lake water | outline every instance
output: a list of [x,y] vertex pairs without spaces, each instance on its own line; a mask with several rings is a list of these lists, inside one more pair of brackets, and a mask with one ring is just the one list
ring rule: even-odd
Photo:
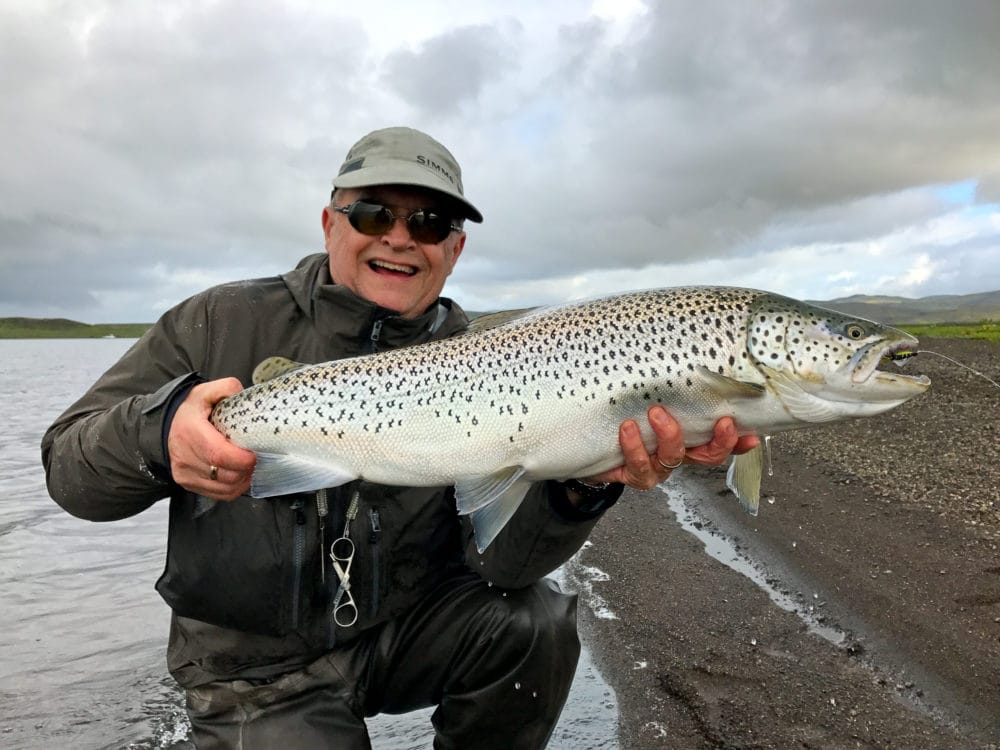
[[[0,545],[0,747],[10,750],[25,748],[169,748],[182,745],[189,732],[180,691],[167,672],[164,659],[170,612],[152,587],[163,565],[166,537],[166,502],[130,519],[102,524],[72,518],[47,497],[38,444],[46,427],[128,348],[130,340],[0,340]],[[571,695],[549,746],[556,750],[617,749],[617,705],[613,691],[602,679],[584,650]],[[400,717],[377,717],[371,724],[375,750],[406,750],[430,747],[429,710]]]

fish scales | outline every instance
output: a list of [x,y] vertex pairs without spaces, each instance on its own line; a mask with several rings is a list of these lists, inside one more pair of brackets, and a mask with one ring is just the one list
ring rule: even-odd
[[[239,444],[253,444],[256,451],[279,451],[291,440],[322,436],[315,448],[318,453],[335,456],[338,444],[350,444],[358,452],[357,469],[371,481],[399,482],[400,474],[434,485],[452,483],[458,470],[475,471],[481,464],[518,462],[531,469],[554,464],[569,473],[617,450],[617,425],[626,417],[641,416],[649,405],[666,401],[671,391],[693,389],[693,367],[699,361],[722,372],[747,373],[734,330],[744,321],[752,296],[743,294],[705,306],[697,296],[639,293],[622,296],[611,310],[597,300],[532,315],[513,325],[377,355],[335,361],[288,374],[255,387],[253,397],[222,405],[214,417],[222,432]],[[592,446],[589,450],[563,438],[570,420],[596,419],[615,429],[579,436]],[[692,440],[701,441],[710,433],[713,415],[706,415]],[[441,453],[451,457],[446,474],[439,468]]]
[[495,327],[413,347],[303,367],[251,387],[219,403],[211,420],[230,440],[259,454],[253,493],[262,496],[332,486],[355,478],[408,486],[456,485],[462,510],[476,512],[505,496],[521,494],[533,480],[592,475],[622,463],[617,428],[624,419],[637,419],[648,448],[656,442],[644,414],[652,404],[663,404],[680,422],[688,446],[706,443],[718,418],[732,415],[741,434],[775,432],[818,422],[882,412],[928,387],[923,380],[872,372],[884,353],[917,343],[905,333],[766,292],[728,287],[683,287],[630,293],[537,310]]

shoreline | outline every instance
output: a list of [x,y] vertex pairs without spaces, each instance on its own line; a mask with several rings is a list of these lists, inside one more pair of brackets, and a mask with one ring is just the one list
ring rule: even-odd
[[[684,503],[703,533],[727,538],[762,571],[769,584],[810,608],[820,623],[845,633],[840,644],[818,637],[797,614],[781,609],[756,583],[705,553],[703,542],[684,530],[662,494],[628,492],[597,526],[578,562],[606,573],[589,584],[614,617],[596,617],[588,606],[581,607],[581,634],[619,700],[621,748],[878,748],[994,750],[1000,747],[1000,470],[1000,391],[966,372],[930,358],[919,367],[935,381],[929,393],[883,416],[775,436],[773,477],[765,477],[760,515],[750,518],[724,488],[724,470],[691,467],[665,487],[675,498],[686,491]],[[941,340],[925,343],[995,378],[1000,369],[1000,347],[984,342]]]

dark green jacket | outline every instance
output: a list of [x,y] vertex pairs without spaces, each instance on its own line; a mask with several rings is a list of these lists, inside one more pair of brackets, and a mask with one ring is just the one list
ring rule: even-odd
[[[596,520],[559,511],[565,496],[560,484],[538,483],[512,520],[484,554],[477,553],[468,524],[457,516],[452,488],[406,488],[355,482],[329,491],[329,514],[321,522],[315,493],[216,504],[171,483],[162,441],[165,407],[191,372],[209,380],[235,375],[247,386],[255,365],[274,354],[310,364],[442,338],[461,332],[469,321],[459,306],[444,298],[421,318],[403,319],[362,299],[331,281],[325,253],[306,257],[295,270],[280,276],[216,286],[175,306],[47,430],[41,446],[50,495],[71,514],[100,522],[133,516],[165,497],[171,498],[167,565],[156,587],[174,611],[168,659],[177,680],[189,687],[216,679],[267,679],[307,664],[327,650],[408,609],[442,581],[469,568],[500,587],[521,588],[556,568],[580,547]],[[351,573],[352,592],[360,612],[357,624],[344,630],[331,624],[330,605],[338,581],[322,548],[343,532],[349,499],[357,491],[360,509],[349,530],[357,549]]]

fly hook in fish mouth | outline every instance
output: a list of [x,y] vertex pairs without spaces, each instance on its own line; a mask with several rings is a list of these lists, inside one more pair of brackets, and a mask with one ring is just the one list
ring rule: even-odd
[[[848,365],[852,370],[852,380],[856,383],[866,382],[872,375],[885,378],[888,374],[878,368],[880,364],[892,361],[901,366],[908,359],[916,355],[917,351],[905,348],[907,344],[911,345],[917,342],[912,339],[900,341],[876,341],[871,343],[855,352]],[[889,378],[921,382],[925,378],[892,373]]]
[[950,357],[936,352],[925,350],[902,350],[894,352],[890,352],[882,356],[881,360],[885,362],[892,361],[900,365],[904,361],[919,354],[930,354],[941,358],[969,371],[985,380],[1000,389],[1000,383],[994,381],[982,373]]

